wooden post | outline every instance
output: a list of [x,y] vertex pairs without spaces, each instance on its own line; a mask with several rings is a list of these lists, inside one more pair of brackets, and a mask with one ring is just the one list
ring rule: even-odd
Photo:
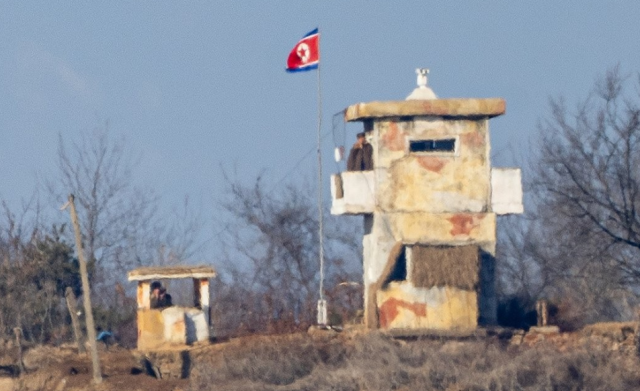
[[138,309],[150,309],[150,281],[139,281],[137,288],[137,305]]
[[539,327],[543,327],[547,326],[548,322],[548,310],[547,301],[543,299],[542,300],[538,300],[536,303],[537,321],[537,326]]
[[85,353],[86,351],[81,330],[77,312],[77,303],[76,298],[71,287],[67,287],[65,291],[65,296],[67,305],[71,318],[74,337],[78,348],[78,353]]
[[209,281],[206,277],[201,279],[194,279],[195,306],[200,308],[204,312],[207,323],[209,326],[211,325],[209,309],[210,307],[210,302]]
[[90,297],[91,293],[89,282],[86,262],[83,251],[80,227],[74,202],[74,196],[70,193],[69,200],[70,212],[75,234],[76,249],[79,261],[83,292],[83,300],[84,304],[87,333],[91,354],[93,370],[93,379],[95,383],[102,383],[102,378],[99,357],[98,357],[95,328]]
[[21,377],[25,370],[23,361],[22,342],[21,344],[22,336],[22,329],[19,327],[17,327],[13,329],[15,336],[16,340],[17,352],[17,363],[19,371]]

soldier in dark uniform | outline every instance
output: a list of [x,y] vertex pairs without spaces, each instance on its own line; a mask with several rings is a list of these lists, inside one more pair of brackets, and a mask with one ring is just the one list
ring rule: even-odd
[[373,147],[366,141],[364,133],[358,133],[356,142],[353,146],[349,154],[347,162],[347,171],[367,171],[373,169]]
[[162,287],[162,285],[159,281],[155,281],[151,284],[150,307],[153,309],[161,309],[172,306],[172,298],[170,294],[166,293],[166,288]]
[[160,290],[160,294],[158,302],[159,308],[164,308],[168,307],[173,306],[172,300],[172,296],[166,292],[166,288],[162,287]]

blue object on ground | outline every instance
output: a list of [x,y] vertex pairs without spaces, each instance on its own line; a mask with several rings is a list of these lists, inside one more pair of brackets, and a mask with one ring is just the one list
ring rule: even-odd
[[99,341],[105,341],[114,334],[108,331],[101,331],[99,335],[97,336],[96,340]]

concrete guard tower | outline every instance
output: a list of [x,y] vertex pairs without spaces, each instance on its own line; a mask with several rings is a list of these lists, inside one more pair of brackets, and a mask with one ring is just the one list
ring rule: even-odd
[[[209,330],[211,323],[209,311],[210,305],[209,279],[216,277],[216,271],[210,266],[177,266],[151,267],[142,267],[128,272],[128,281],[137,281],[137,324],[138,332],[137,347],[141,351],[158,350],[172,346],[185,347],[182,345],[191,345],[197,342],[204,342],[209,340]],[[151,284],[153,280],[167,280],[169,279],[191,279],[193,283],[194,305],[190,307],[173,306],[162,309],[151,309]]]
[[439,99],[427,85],[427,69],[418,69],[418,87],[403,101],[368,102],[351,105],[345,111],[345,121],[359,121],[363,123],[366,136],[373,148],[374,169],[370,171],[350,171],[331,176],[332,215],[364,215],[363,251],[365,323],[368,328],[415,332],[419,330],[472,331],[480,325],[494,325],[497,316],[495,283],[496,215],[523,213],[521,175],[518,168],[492,168],[490,161],[489,119],[505,113],[505,101],[501,99]]

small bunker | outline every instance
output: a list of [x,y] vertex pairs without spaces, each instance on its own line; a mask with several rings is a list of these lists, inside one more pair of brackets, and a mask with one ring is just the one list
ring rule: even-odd
[[[128,272],[128,281],[138,281],[137,292],[137,327],[138,331],[137,346],[139,350],[151,350],[173,345],[190,345],[196,342],[209,340],[210,315],[209,310],[209,279],[216,276],[215,270],[208,266],[170,266],[168,267],[142,267]],[[164,308],[152,308],[151,285],[154,280],[165,280],[169,279],[193,279],[194,307],[171,306]]]

